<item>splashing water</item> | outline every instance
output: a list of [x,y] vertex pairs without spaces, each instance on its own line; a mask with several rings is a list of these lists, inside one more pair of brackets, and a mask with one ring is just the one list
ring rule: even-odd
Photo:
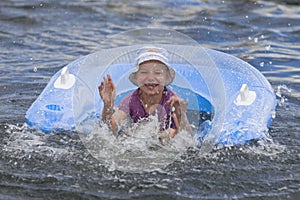
[[7,125],[6,133],[8,134],[8,138],[5,138],[5,144],[3,147],[3,151],[10,154],[10,156],[16,158],[20,159],[24,157],[30,157],[36,154],[43,157],[50,157],[54,159],[58,159],[63,157],[66,155],[72,155],[72,152],[74,152],[71,141],[68,135],[60,135],[60,139],[57,138],[54,140],[51,138],[56,137],[59,135],[51,134],[47,135],[29,128],[25,123],[21,126],[11,125]]
[[91,134],[84,136],[80,136],[83,142],[93,157],[97,159],[111,170],[133,171],[135,172],[159,170],[174,162],[175,160],[180,159],[180,156],[184,154],[189,147],[195,147],[197,143],[195,139],[184,130],[166,144],[161,144],[159,141],[159,124],[157,119],[151,117],[151,120],[142,126],[134,126],[128,129],[126,134],[123,134],[116,137],[112,132],[108,130],[107,126],[96,127]]
[[276,92],[276,96],[280,98],[279,102],[278,103],[279,106],[283,106],[287,100],[288,100],[286,96],[290,96],[288,95],[293,91],[290,89],[285,85],[278,85],[277,88]]

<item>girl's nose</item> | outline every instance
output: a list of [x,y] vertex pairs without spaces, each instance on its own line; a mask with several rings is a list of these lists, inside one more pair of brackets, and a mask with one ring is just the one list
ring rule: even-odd
[[156,78],[155,77],[152,73],[152,76],[150,73],[148,77],[147,76],[147,81],[150,82],[154,82]]

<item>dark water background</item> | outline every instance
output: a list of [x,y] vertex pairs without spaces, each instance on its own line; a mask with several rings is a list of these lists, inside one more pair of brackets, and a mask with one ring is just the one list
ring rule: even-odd
[[[210,0],[176,0],[156,1],[152,0],[138,1],[133,0],[123,1],[81,1],[51,0],[47,1],[27,0],[5,0],[0,2],[0,133],[0,199],[300,199],[300,39],[300,3],[296,0],[271,1],[233,0],[228,1]],[[102,165],[90,155],[75,133],[45,135],[27,127],[24,118],[25,112],[42,91],[53,74],[63,66],[82,56],[108,46],[105,42],[105,36],[143,27],[153,27],[177,30],[193,38],[205,47],[222,51],[238,57],[250,63],[266,76],[277,94],[278,100],[277,115],[270,129],[273,143],[257,144],[217,150],[204,156],[197,152],[189,152],[180,159],[163,169],[151,172],[137,173],[112,170]]]

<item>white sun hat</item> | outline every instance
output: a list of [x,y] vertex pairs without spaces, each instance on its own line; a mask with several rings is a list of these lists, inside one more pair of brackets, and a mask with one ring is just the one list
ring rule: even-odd
[[168,53],[165,49],[161,48],[152,47],[148,48],[146,47],[138,51],[138,56],[136,59],[135,63],[134,68],[129,77],[129,79],[134,85],[138,86],[137,80],[136,78],[136,74],[139,69],[139,65],[144,62],[152,60],[160,61],[161,63],[165,64],[168,69],[169,74],[169,78],[166,80],[165,84],[166,86],[172,83],[175,77],[175,72],[173,68],[171,67],[170,66],[168,62],[168,58],[166,57]]

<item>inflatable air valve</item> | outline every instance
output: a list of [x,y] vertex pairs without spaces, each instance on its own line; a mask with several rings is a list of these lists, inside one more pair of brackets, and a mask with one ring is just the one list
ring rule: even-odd
[[256,94],[255,91],[250,91],[247,84],[243,84],[241,87],[239,94],[236,99],[234,103],[239,106],[242,105],[250,105],[254,102],[256,98]]
[[74,85],[75,81],[75,77],[74,75],[69,73],[68,67],[64,67],[61,71],[61,74],[57,79],[54,84],[55,89],[56,88],[63,89],[68,89],[72,87]]

